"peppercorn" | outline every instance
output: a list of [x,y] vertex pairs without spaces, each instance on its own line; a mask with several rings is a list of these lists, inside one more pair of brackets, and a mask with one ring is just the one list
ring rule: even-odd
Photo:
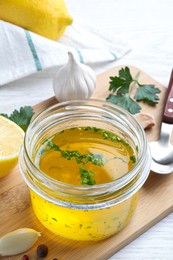
[[27,255],[23,255],[22,260],[29,260],[29,256]]
[[46,257],[48,253],[48,246],[44,244],[40,244],[37,248],[37,255],[40,257]]

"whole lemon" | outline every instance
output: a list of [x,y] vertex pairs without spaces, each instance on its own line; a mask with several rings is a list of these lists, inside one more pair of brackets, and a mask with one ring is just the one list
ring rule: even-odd
[[69,14],[65,4],[63,0],[4,0],[0,0],[0,19],[19,26],[31,31],[48,38],[54,40],[58,39],[64,32],[67,26],[72,23],[72,18]]

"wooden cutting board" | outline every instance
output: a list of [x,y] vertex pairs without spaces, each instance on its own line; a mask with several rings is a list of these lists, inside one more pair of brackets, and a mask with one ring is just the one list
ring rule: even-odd
[[[37,242],[27,253],[30,257],[30,259],[36,259],[36,247],[41,243],[47,244],[49,248],[49,253],[46,259],[50,260],[56,257],[60,260],[82,260],[100,260],[107,259],[163,218],[173,210],[173,175],[164,176],[150,173],[149,177],[141,190],[139,201],[136,211],[131,221],[126,228],[117,234],[105,240],[98,242],[80,242],[67,240],[52,233],[44,228],[39,222],[35,216],[31,207],[28,188],[20,175],[18,167],[17,167],[6,177],[0,179],[0,236],[18,228],[29,227],[41,232],[42,234]],[[154,84],[161,89],[160,100],[159,104],[154,107],[150,107],[147,105],[143,105],[143,111],[151,114],[155,117],[156,124],[154,127],[146,132],[148,140],[157,140],[159,133],[160,123],[166,89],[152,78],[141,71],[140,77],[139,79],[141,83],[149,83]],[[117,74],[120,67],[115,67],[97,76],[97,87],[93,97],[105,100],[108,94],[109,77]],[[53,97],[35,106],[34,111],[39,112],[57,102],[54,97]],[[20,260],[23,254],[11,257],[4,257],[1,259]],[[135,77],[139,69],[129,66],[132,73]]]

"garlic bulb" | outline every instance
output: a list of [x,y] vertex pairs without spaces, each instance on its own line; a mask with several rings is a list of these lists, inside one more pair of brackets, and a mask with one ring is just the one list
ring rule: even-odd
[[58,70],[58,71],[53,81],[53,87],[56,98],[59,102],[76,99],[85,99],[91,97],[95,88],[96,84],[96,77],[94,72],[89,66],[82,64],[78,61],[74,59],[74,58],[71,52],[68,53],[69,57],[68,63]]
[[27,228],[21,228],[7,234],[0,238],[0,255],[5,256],[10,256],[22,253],[26,251],[31,248],[41,234],[33,229]]

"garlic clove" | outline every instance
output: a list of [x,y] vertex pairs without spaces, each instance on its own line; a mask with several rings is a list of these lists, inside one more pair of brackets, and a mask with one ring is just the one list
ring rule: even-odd
[[143,128],[143,129],[147,129],[152,127],[155,126],[155,121],[153,116],[149,114],[145,113],[139,113],[135,115],[136,120],[140,123]]
[[54,79],[53,80],[53,88],[55,95],[56,99],[60,102],[69,100],[78,99],[86,99],[91,97],[93,93],[96,86],[96,76],[93,70],[88,66],[84,64],[82,64],[77,60],[74,58],[73,54],[69,52],[68,55],[69,55],[69,59],[67,64],[60,68],[56,74]]
[[7,256],[16,255],[24,252],[31,248],[33,245],[37,240],[39,236],[41,236],[40,232],[35,231],[34,229],[26,228],[20,228],[22,229],[18,229],[7,234],[0,238],[0,255],[5,256]]

